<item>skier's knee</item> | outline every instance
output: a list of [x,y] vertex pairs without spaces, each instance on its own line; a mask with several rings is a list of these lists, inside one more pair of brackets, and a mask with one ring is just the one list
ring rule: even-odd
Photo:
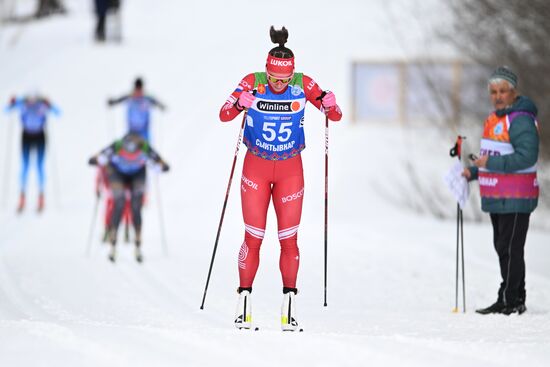
[[296,235],[289,238],[279,240],[282,252],[283,251],[298,251],[297,239]]
[[248,234],[245,234],[245,241],[244,241],[249,249],[251,249],[255,250],[260,248],[262,243],[263,239],[254,237],[249,235]]

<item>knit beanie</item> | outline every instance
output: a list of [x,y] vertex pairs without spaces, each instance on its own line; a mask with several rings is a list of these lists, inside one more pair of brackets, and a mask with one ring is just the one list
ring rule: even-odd
[[515,89],[517,86],[517,75],[506,66],[499,66],[494,70],[489,79],[489,81],[491,81],[495,79],[500,79],[508,81]]

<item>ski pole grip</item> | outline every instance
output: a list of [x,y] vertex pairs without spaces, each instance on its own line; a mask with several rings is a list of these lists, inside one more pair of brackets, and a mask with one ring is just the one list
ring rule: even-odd
[[449,153],[451,157],[453,157],[458,156],[460,160],[461,154],[461,147],[463,139],[467,139],[466,138],[465,136],[461,136],[459,135],[456,140],[455,145],[451,148]]

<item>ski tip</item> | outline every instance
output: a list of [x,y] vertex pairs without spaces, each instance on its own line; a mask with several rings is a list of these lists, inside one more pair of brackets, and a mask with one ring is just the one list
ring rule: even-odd
[[254,331],[258,331],[261,329],[259,327],[255,327],[254,330]]

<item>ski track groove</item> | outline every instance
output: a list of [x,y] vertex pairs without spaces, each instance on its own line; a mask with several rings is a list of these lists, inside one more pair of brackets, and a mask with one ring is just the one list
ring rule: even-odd
[[[46,320],[51,321],[50,316],[54,316],[47,312],[35,302],[31,300],[29,295],[24,292],[18,285],[17,281],[10,274],[10,270],[0,255],[0,284],[6,296],[7,302],[13,306],[25,319],[32,320]],[[54,317],[55,321],[61,321],[55,318]]]
[[[112,265],[119,267],[119,272],[123,277],[127,283],[131,285],[134,290],[144,297],[159,310],[166,310],[167,302],[164,302],[164,296],[163,292],[159,292],[158,288],[151,282],[151,278],[145,276],[142,267],[146,267],[146,263],[139,264],[133,259],[131,260],[135,262],[135,264],[126,263],[122,264],[116,263]],[[178,307],[173,302],[169,302],[170,314],[170,318],[177,322],[182,319],[182,310]]]

